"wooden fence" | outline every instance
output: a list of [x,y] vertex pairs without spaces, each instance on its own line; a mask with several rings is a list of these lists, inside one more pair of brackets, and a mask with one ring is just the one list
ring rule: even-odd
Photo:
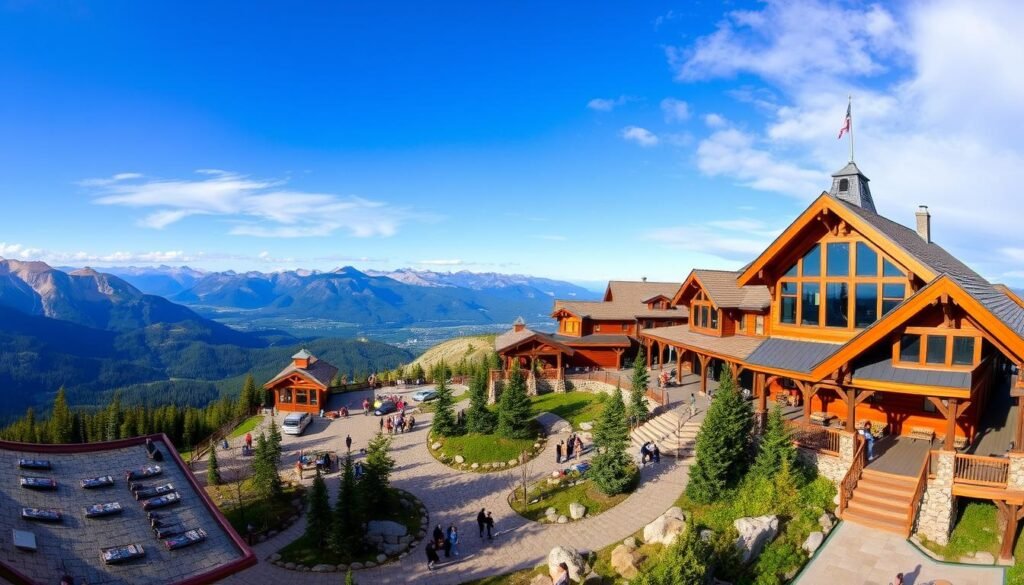
[[954,467],[954,482],[983,486],[998,487],[1006,488],[1007,484],[1009,471],[1009,458],[993,457],[971,455],[956,453]]
[[840,438],[842,434],[842,430],[816,426],[804,425],[787,421],[791,435],[795,443],[800,447],[826,454],[838,456],[840,451]]

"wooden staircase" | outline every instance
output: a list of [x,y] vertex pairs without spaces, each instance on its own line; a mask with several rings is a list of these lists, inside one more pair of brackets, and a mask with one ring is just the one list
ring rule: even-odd
[[684,422],[682,414],[675,410],[670,410],[649,420],[645,423],[631,432],[631,444],[634,453],[639,453],[639,449],[645,442],[650,441],[658,445],[661,454],[666,456],[687,457],[692,455],[695,447],[696,434],[701,422],[695,420],[688,420]]
[[914,501],[919,478],[875,471],[865,468],[842,515],[843,520],[908,537],[913,521],[912,515],[917,509]]

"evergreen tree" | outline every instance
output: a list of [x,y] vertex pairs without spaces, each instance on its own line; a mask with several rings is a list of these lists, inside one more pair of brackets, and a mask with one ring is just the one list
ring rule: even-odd
[[469,387],[470,404],[466,414],[467,431],[472,433],[489,434],[494,432],[496,424],[496,415],[487,407],[489,375],[487,369],[479,368],[472,376]]
[[344,585],[356,585],[356,581],[355,580],[351,569],[349,569],[346,574]]
[[276,423],[274,417],[271,417],[268,436],[268,443],[271,460],[275,469],[279,466],[283,452],[282,444],[283,438],[280,429]]
[[712,556],[710,546],[699,537],[697,530],[691,528],[684,531],[670,549],[664,552],[659,560],[651,567],[647,568],[632,582],[636,585],[701,585],[706,582],[708,573],[707,559]]
[[629,420],[632,425],[639,425],[647,419],[649,412],[646,396],[649,383],[649,376],[645,360],[643,349],[640,350],[633,363],[633,369],[630,394],[629,405],[627,409],[627,415]]
[[355,479],[351,455],[347,455],[341,475],[338,495],[333,514],[329,544],[332,551],[339,555],[348,556],[354,555],[358,550],[361,541],[362,529],[363,509],[359,487]]
[[530,412],[531,404],[526,387],[526,381],[523,376],[520,368],[513,368],[499,398],[498,419],[496,433],[502,437],[512,439],[522,439],[529,438],[532,434],[531,421],[532,417]]
[[366,510],[378,510],[386,503],[388,492],[390,476],[395,464],[394,459],[390,457],[389,452],[391,441],[391,437],[378,432],[376,436],[368,442],[364,475],[360,482],[361,498]]
[[268,501],[278,496],[282,491],[280,478],[278,474],[274,451],[271,442],[262,431],[257,437],[252,464],[253,468],[253,486],[258,498],[264,501]]
[[51,442],[59,444],[69,443],[73,441],[74,433],[74,418],[68,405],[66,398],[65,390],[62,386],[58,391],[54,400],[52,413],[50,419],[50,438]]
[[214,486],[219,485],[222,483],[216,452],[216,446],[211,440],[207,471],[207,484]]
[[238,403],[238,414],[239,418],[251,415],[255,410],[258,404],[258,392],[253,375],[251,373],[247,375],[241,391]]
[[690,476],[686,492],[697,503],[709,503],[719,499],[726,490],[736,486],[748,467],[748,450],[753,421],[751,404],[743,399],[733,382],[729,368],[723,368],[718,387],[696,438],[696,459],[690,470]]
[[34,409],[30,406],[26,412],[24,429],[23,434],[19,439],[25,442],[39,442],[37,438],[37,426]]
[[751,473],[765,477],[770,477],[783,467],[784,463],[792,465],[796,459],[796,450],[790,433],[784,422],[781,408],[776,404],[771,409],[759,444],[757,456],[751,468]]
[[121,419],[121,410],[119,393],[115,392],[112,400],[107,409],[106,417],[105,440],[110,441],[118,439],[118,434],[120,429]]
[[309,499],[309,508],[307,516],[307,523],[305,535],[310,542],[315,543],[318,548],[323,547],[327,540],[331,527],[331,511],[326,484],[318,469],[311,488]]
[[412,367],[410,372],[410,376],[413,380],[422,379],[426,376],[423,368],[420,363],[415,363]]
[[454,408],[454,399],[451,390],[446,381],[444,374],[444,362],[434,369],[434,375],[436,382],[437,397],[435,401],[435,410],[431,428],[432,435],[442,437],[450,437],[459,434]]
[[625,419],[625,406],[623,402],[621,390],[617,389],[605,402],[602,414],[595,427],[593,435],[594,446],[598,451],[592,461],[590,476],[600,491],[609,496],[619,494],[628,490],[636,479],[636,473],[632,461],[626,452],[629,442],[629,429]]

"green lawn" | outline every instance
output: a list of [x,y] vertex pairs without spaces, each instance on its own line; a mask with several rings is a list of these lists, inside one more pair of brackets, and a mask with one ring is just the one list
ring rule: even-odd
[[249,523],[258,531],[273,529],[277,527],[284,518],[296,514],[291,502],[304,494],[304,487],[285,484],[283,493],[277,500],[270,502],[256,501],[250,477],[241,483],[241,506],[238,505],[239,494],[235,483],[216,486],[207,486],[206,490],[238,533],[245,536]]
[[229,438],[235,438],[243,436],[257,427],[263,419],[265,415],[253,415],[245,420],[229,434]]
[[950,561],[956,561],[961,557],[976,552],[988,552],[998,556],[1001,538],[998,528],[998,514],[996,506],[992,503],[972,501],[966,504],[951,533],[949,543],[945,546],[941,546],[935,543],[921,540],[925,546]]
[[552,392],[531,397],[531,411],[534,415],[544,412],[550,412],[570,422],[574,428],[578,428],[580,423],[597,421],[603,409],[603,403],[607,395],[594,393],[576,392],[556,393]]
[[561,484],[556,486],[549,485],[546,480],[534,486],[530,491],[528,501],[539,499],[536,503],[524,503],[521,498],[522,493],[521,489],[516,491],[510,501],[512,508],[521,515],[533,521],[542,521],[545,517],[545,512],[548,507],[554,507],[560,515],[569,516],[569,505],[575,501],[586,507],[586,517],[595,516],[624,501],[630,494],[622,494],[610,497],[603,495],[589,480],[577,485],[569,485],[570,481],[565,481]]
[[[342,555],[338,555],[327,549],[322,549],[311,542],[303,535],[280,550],[282,562],[293,562],[311,567],[320,564],[348,564],[373,560],[379,554],[376,549],[368,548]],[[373,519],[378,520],[391,520],[402,524],[407,527],[409,534],[415,535],[420,529],[419,501],[413,496],[407,492],[391,488],[389,494],[387,503]],[[405,495],[413,500],[415,504],[410,510],[403,509],[399,502],[401,495]]]
[[489,435],[472,433],[459,436],[438,439],[442,444],[441,450],[430,450],[435,456],[444,455],[451,462],[457,454],[464,457],[466,464],[507,461],[518,458],[523,451],[533,454],[533,445],[539,441],[535,438],[527,439],[510,439]]

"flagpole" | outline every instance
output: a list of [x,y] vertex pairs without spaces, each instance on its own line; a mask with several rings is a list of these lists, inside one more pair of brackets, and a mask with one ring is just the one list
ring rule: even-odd
[[852,119],[852,95],[848,95],[848,108],[851,113],[851,118],[849,123],[850,149],[850,163],[854,162],[854,131]]

